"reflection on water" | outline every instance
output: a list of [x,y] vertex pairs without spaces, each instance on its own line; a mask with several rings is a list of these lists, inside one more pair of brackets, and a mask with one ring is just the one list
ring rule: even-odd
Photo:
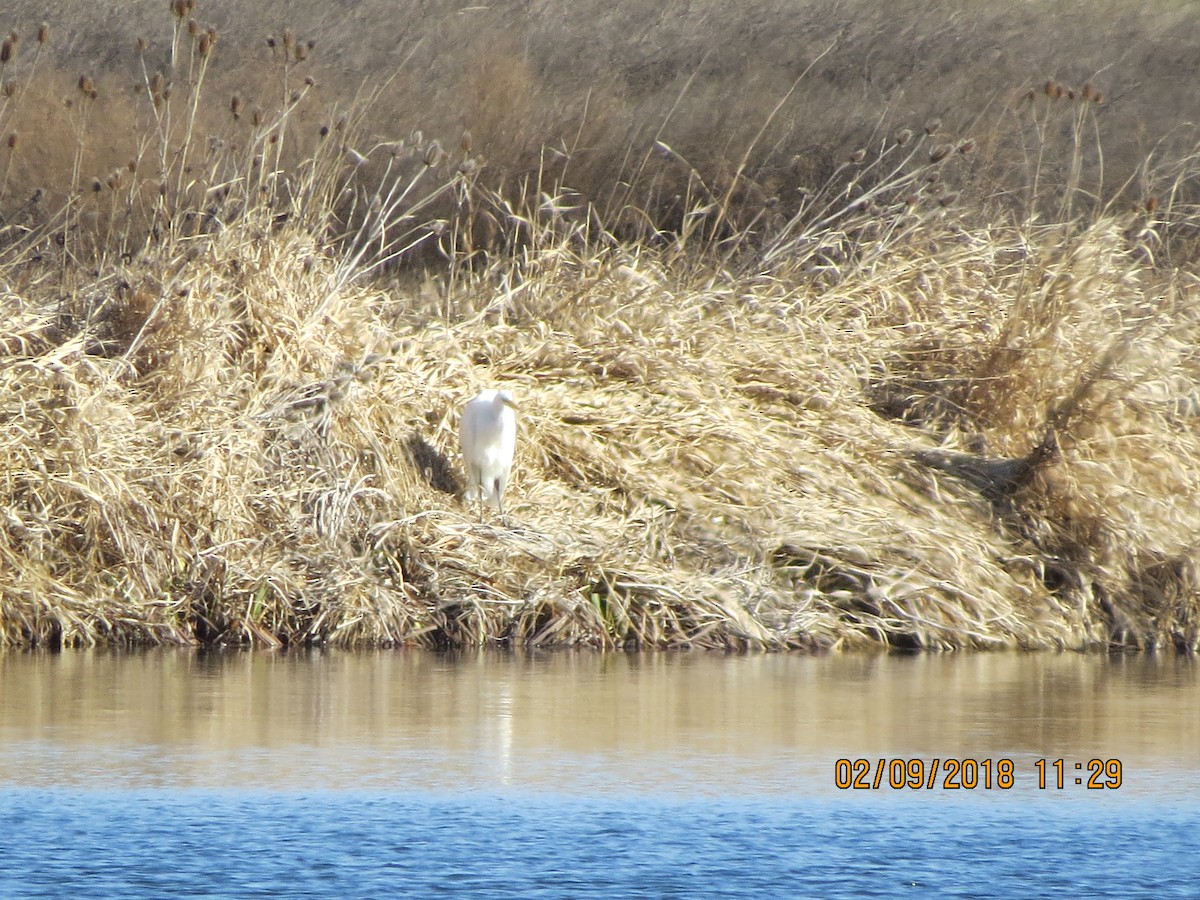
[[160,652],[138,653],[0,654],[0,782],[30,786],[419,790],[518,787],[586,795],[643,791],[774,796],[833,792],[833,763],[838,758],[918,757],[1016,758],[1022,785],[1034,782],[1033,759],[1122,759],[1125,793],[1195,787],[1200,766],[1200,682],[1195,661],[1180,657],[1049,655],[734,657],[695,654],[605,655],[562,653],[534,656],[403,653],[240,653]]
[[[838,898],[906,895],[964,897],[1195,897],[1190,861],[1200,826],[1200,689],[1195,662],[1184,658],[988,655],[944,657],[836,657],[552,654],[547,656],[296,653],[0,654],[0,897],[452,896],[541,898],[815,896]],[[836,790],[835,759],[1013,758],[1017,785],[1011,790]],[[1085,761],[1120,758],[1125,778],[1119,791],[1087,791],[1074,785],[1070,767],[1063,790],[1037,790],[1035,759]]]

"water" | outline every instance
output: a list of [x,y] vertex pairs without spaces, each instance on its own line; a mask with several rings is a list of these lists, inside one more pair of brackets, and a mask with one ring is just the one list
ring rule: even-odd
[[[1200,834],[1200,682],[1195,661],[1177,658],[991,655],[946,657],[726,657],[707,655],[600,656],[587,654],[446,656],[423,654],[0,654],[0,897],[340,896],[597,897],[890,896],[1197,896],[1193,861]],[[836,760],[868,760],[868,785],[881,758],[921,761],[922,787],[891,789],[888,761],[877,789],[840,790]],[[991,761],[992,788],[947,789],[944,770],[926,787],[933,759]],[[1120,762],[1120,787],[1085,788],[1091,759]],[[1011,760],[1011,787],[999,786],[999,760]]]

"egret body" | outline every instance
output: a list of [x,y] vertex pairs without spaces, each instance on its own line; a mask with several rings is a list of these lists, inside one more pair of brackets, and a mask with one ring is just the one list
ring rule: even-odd
[[509,391],[488,389],[482,391],[465,405],[461,417],[459,431],[462,454],[467,476],[466,501],[480,501],[482,521],[482,503],[489,503],[497,507],[503,516],[503,495],[511,470],[516,440],[515,400]]

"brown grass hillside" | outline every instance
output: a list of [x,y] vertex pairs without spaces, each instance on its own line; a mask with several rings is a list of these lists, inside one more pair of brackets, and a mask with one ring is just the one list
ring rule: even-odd
[[[0,82],[0,644],[215,643],[445,646],[502,643],[750,648],[1200,647],[1200,371],[1194,151],[1182,41],[1188,6],[1162,3],[1138,13],[1031,4],[1013,10],[823,3],[797,10],[776,5],[491,5],[360,3],[330,12],[326,6],[130,3],[53,14],[17,0]],[[513,389],[523,409],[508,515],[479,518],[464,505],[455,431],[460,405],[484,385]]]

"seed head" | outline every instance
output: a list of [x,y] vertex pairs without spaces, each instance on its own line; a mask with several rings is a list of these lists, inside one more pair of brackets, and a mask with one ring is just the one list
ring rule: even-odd
[[854,151],[849,157],[849,161],[854,164],[860,164],[866,159],[866,150],[861,148]]
[[460,149],[465,153],[470,153],[473,145],[473,136],[470,130],[463,130],[460,140]]
[[236,94],[231,97],[230,104],[230,109],[231,113],[235,119],[239,119],[243,105],[243,100]]
[[896,133],[896,143],[900,146],[906,145],[911,139],[913,135],[912,129],[904,128]]
[[17,94],[18,88],[16,82],[10,81],[4,82],[0,90],[5,98],[12,98]]
[[9,37],[0,44],[0,65],[9,63],[12,59],[15,53],[15,44]]
[[289,29],[285,29],[283,36],[283,45],[285,49],[290,50],[295,46],[296,42],[294,33]]
[[36,40],[38,44],[43,45],[48,42],[49,36],[49,28],[48,24],[43,22],[38,28]]
[[148,44],[145,38],[139,36],[136,41],[136,49],[139,54],[142,54],[146,52],[148,48]]
[[7,147],[11,150],[15,149],[18,144],[18,134],[14,132],[10,133],[7,139]]
[[929,159],[931,163],[939,162],[947,157],[954,148],[952,144],[939,144],[932,149],[929,153]]
[[941,127],[941,120],[937,118],[932,118],[925,123],[924,130],[926,134],[931,135],[939,131]]
[[971,153],[976,147],[976,143],[974,139],[969,138],[960,142],[956,148],[956,152],[961,155],[965,155]]
[[1085,101],[1089,101],[1093,99],[1095,91],[1091,82],[1086,82],[1081,91],[1081,98]]
[[1052,78],[1045,83],[1043,91],[1047,97],[1056,97],[1058,94],[1058,85]]
[[96,90],[92,78],[87,75],[81,75],[78,81],[78,88],[81,93],[89,96]]
[[444,156],[444,152],[439,142],[435,138],[428,146],[425,151],[423,159],[424,164],[428,167],[432,167],[438,164]]

